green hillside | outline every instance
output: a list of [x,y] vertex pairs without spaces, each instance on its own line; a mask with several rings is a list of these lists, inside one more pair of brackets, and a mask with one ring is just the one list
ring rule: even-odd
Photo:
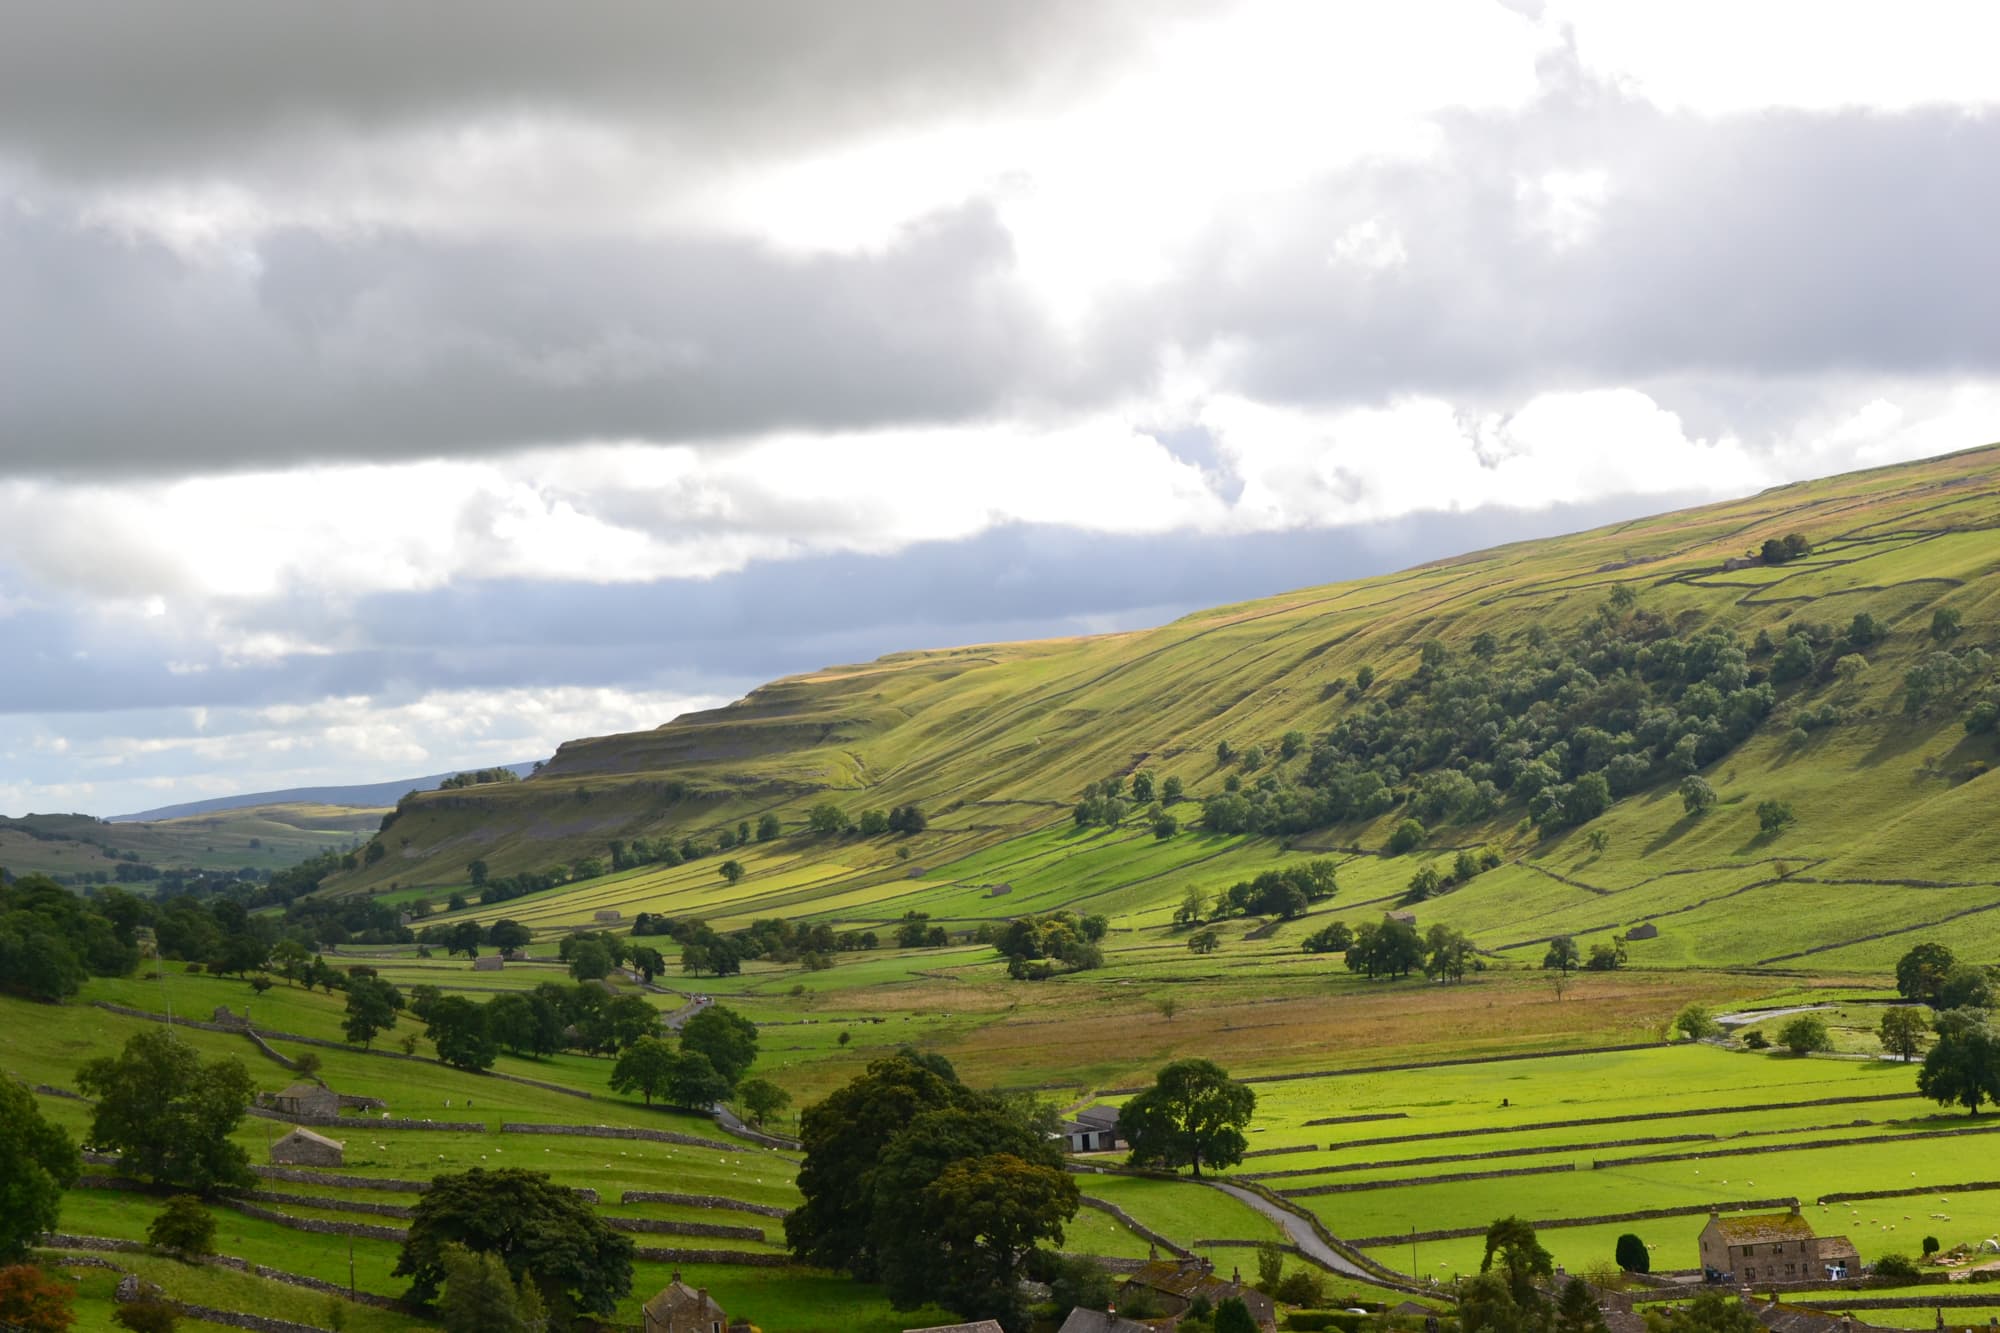
[[[328,883],[336,891],[463,887],[474,858],[497,876],[601,858],[614,840],[694,838],[711,846],[722,831],[776,812],[785,836],[734,853],[749,873],[734,887],[716,878],[713,859],[591,878],[508,904],[508,913],[548,928],[585,921],[598,908],[700,915],[723,925],[775,914],[859,927],[919,909],[950,925],[1079,902],[1129,928],[1161,927],[1189,887],[1210,894],[1302,850],[1341,852],[1339,908],[1398,897],[1429,857],[1448,876],[1457,847],[1492,848],[1503,865],[1424,907],[1503,957],[1527,957],[1552,933],[1602,936],[1650,920],[1661,935],[1629,946],[1636,966],[1755,965],[1879,969],[1908,932],[1939,922],[1988,950],[2000,933],[2000,831],[1981,815],[1992,734],[1968,734],[1963,721],[1991,683],[1987,652],[2000,640],[2000,450],[1990,449],[1777,489],[1734,501],[1203,612],[1152,631],[903,654],[776,681],[734,704],[647,732],[573,741],[528,782],[411,797],[384,834],[381,860]],[[1571,756],[1565,787],[1591,766],[1613,778],[1610,810],[1572,827],[1526,824],[1533,807],[1496,757],[1520,712],[1542,716],[1540,737],[1601,735],[1602,754]],[[1722,738],[1653,744],[1645,711],[1664,707],[1697,721],[1703,705],[1676,680],[1645,682],[1642,653],[1664,642],[1676,652],[1727,639],[1743,654],[1713,727]],[[1216,837],[1199,812],[1231,780],[1307,805],[1369,767],[1387,790],[1334,817],[1266,836]],[[1136,804],[1118,828],[1074,829],[1070,811],[1092,782],[1144,770],[1185,783],[1176,836],[1156,842]],[[916,837],[813,837],[802,828],[808,807],[831,798],[849,813],[916,802],[931,825]],[[1428,726],[1360,763],[1314,756],[1388,726]],[[1412,856],[1381,856],[1392,828],[1422,810],[1429,837]],[[1713,810],[1691,818],[1675,789],[1691,763],[1717,794]],[[1590,674],[1569,692],[1505,694],[1553,665]],[[1767,564],[1762,544],[1797,532],[1811,554]],[[1956,666],[1910,711],[1909,673],[1937,675],[1940,655]],[[1295,961],[1298,925],[1287,924],[1255,947]],[[1796,820],[1765,832],[1756,808],[1781,801]],[[1486,778],[1494,790],[1467,800],[1457,773]],[[1959,633],[1933,639],[1937,611],[1957,613]],[[1453,734],[1485,717],[1503,740]],[[1480,691],[1471,712],[1443,695]],[[1287,732],[1306,743],[1283,758]]]
[[385,810],[309,804],[276,804],[158,820],[112,822],[81,814],[0,817],[0,865],[13,874],[47,874],[69,883],[119,883],[142,888],[155,877],[136,867],[167,871],[279,870],[325,851],[352,847],[375,831]]

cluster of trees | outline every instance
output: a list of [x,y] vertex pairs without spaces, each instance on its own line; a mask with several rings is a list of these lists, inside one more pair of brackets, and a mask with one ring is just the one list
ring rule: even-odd
[[[1922,715],[1935,705],[1957,701],[1973,686],[1990,684],[1995,663],[1991,654],[1978,646],[1934,651],[1906,671],[1904,678],[1904,707],[1908,716]],[[1992,711],[1985,706],[1995,702],[1989,691],[1969,707],[1965,715],[1965,730],[1975,734],[1992,730]]]
[[1588,955],[1584,955],[1574,938],[1568,935],[1557,935],[1550,940],[1540,967],[1566,975],[1579,968],[1590,971],[1614,971],[1623,968],[1628,960],[1627,943],[1623,935],[1592,946]]
[[1809,540],[1802,533],[1794,532],[1781,537],[1768,538],[1762,543],[1759,553],[1761,560],[1768,565],[1777,565],[1809,555],[1814,550]]
[[43,1117],[29,1088],[11,1077],[0,1075],[0,1266],[22,1262],[42,1233],[57,1230],[62,1192],[74,1183],[81,1171],[81,1158],[66,1132]]
[[656,1097],[667,1104],[699,1112],[740,1093],[751,1106],[752,1118],[760,1119],[789,1100],[785,1093],[763,1080],[745,1080],[757,1056],[758,1034],[753,1023],[723,1006],[711,1006],[690,1017],[682,1026],[677,1044],[661,1035],[644,1035],[626,1047],[613,1069],[610,1084],[615,1091],[640,1094],[649,1106]]
[[[1540,1243],[1530,1222],[1512,1216],[1495,1221],[1488,1229],[1480,1271],[1460,1282],[1458,1321],[1464,1333],[1606,1333],[1606,1324],[1590,1286],[1581,1278],[1557,1279],[1552,1256]],[[1752,1319],[1751,1330],[1759,1327]]]
[[485,784],[519,782],[521,777],[513,769],[505,767],[495,767],[460,772],[442,781],[438,790],[456,790]]
[[1449,870],[1440,871],[1434,862],[1420,866],[1412,876],[1400,901],[1405,905],[1421,902],[1466,884],[1479,875],[1502,864],[1502,857],[1490,848],[1482,848],[1476,853],[1470,849],[1458,850]]
[[123,976],[138,963],[136,928],[151,915],[148,903],[116,889],[103,891],[89,903],[45,876],[30,875],[0,886],[0,990],[52,1003],[76,994],[87,976]]
[[896,1308],[909,1309],[934,1301],[970,1320],[995,1319],[1010,1333],[1024,1333],[1031,1322],[1021,1280],[1031,1271],[1046,1271],[1080,1200],[1075,1182],[1064,1170],[1054,1118],[1044,1107],[967,1088],[944,1059],[903,1048],[803,1112],[799,1120],[804,1157],[797,1179],[804,1202],[784,1220],[788,1246],[801,1263],[847,1271],[857,1279],[880,1281]]
[[593,1054],[613,1054],[659,1032],[660,1012],[641,995],[613,995],[597,984],[546,981],[527,991],[500,993],[481,1003],[463,995],[446,995],[430,985],[411,986],[407,1009],[423,1023],[441,1061],[471,1070],[490,1068],[503,1048],[513,1054],[539,1058],[570,1048]]
[[1337,865],[1332,859],[1320,858],[1261,873],[1252,880],[1242,881],[1218,891],[1211,903],[1205,904],[1199,889],[1189,888],[1174,915],[1175,924],[1192,925],[1205,920],[1219,920],[1243,914],[1267,915],[1290,919],[1303,915],[1310,904],[1331,899],[1337,892]]
[[[823,924],[803,925],[776,918],[756,919],[748,927],[724,935],[697,918],[675,918],[641,912],[634,922],[633,937],[668,936],[680,944],[682,971],[690,976],[739,974],[743,962],[763,958],[782,963],[798,963],[814,971],[831,965],[832,953],[877,949],[880,940],[874,931],[835,931]],[[926,944],[928,931],[920,930],[912,948]],[[911,931],[908,917],[898,934],[899,941]],[[921,922],[929,919],[922,914],[910,914]],[[933,929],[942,938],[942,927]]]
[[1887,1010],[1877,1031],[1884,1048],[1908,1061],[1923,1047],[1927,1031],[1936,1036],[1916,1076],[1920,1093],[1945,1105],[1962,1105],[1974,1116],[1986,1102],[2000,1103],[2000,1025],[1995,1024],[1995,1009],[2000,1006],[2000,968],[1960,961],[1949,947],[1932,941],[1915,945],[1900,959],[1896,971],[1898,993],[1930,1008],[1929,1018],[1913,1007]]
[[886,811],[875,809],[864,811],[857,824],[836,802],[821,802],[808,810],[807,825],[812,835],[831,836],[855,833],[865,837],[880,836],[891,833],[909,835],[920,833],[928,826],[928,819],[917,805],[898,806]]
[[[1512,803],[1545,830],[1589,822],[1626,794],[1711,764],[1743,742],[1774,709],[1777,697],[1768,669],[1754,667],[1739,639],[1716,629],[1681,637],[1664,618],[1634,607],[1629,596],[1609,602],[1582,628],[1563,642],[1537,625],[1528,629],[1522,649],[1503,660],[1497,636],[1482,633],[1461,656],[1434,639],[1422,646],[1418,670],[1343,716],[1311,749],[1294,786],[1281,761],[1250,784],[1207,798],[1203,823],[1219,832],[1294,833],[1384,813],[1403,803],[1420,828],[1484,820]],[[1374,678],[1349,692],[1361,704]],[[1852,630],[1830,646],[1853,649]]]
[[1059,973],[1094,969],[1103,965],[1100,943],[1108,928],[1108,919],[1100,915],[1079,915],[1066,909],[1043,914],[1028,915],[1009,922],[992,942],[995,950],[1008,959],[1008,974],[1016,980],[1042,980]]
[[1308,937],[1301,946],[1310,953],[1342,953],[1345,967],[1371,980],[1380,977],[1397,980],[1420,968],[1432,980],[1461,982],[1468,971],[1485,970],[1474,942],[1461,931],[1439,923],[1421,935],[1413,924],[1391,917],[1352,929],[1344,923],[1334,923]]
[[548,1327],[569,1327],[578,1316],[610,1317],[632,1287],[635,1243],[608,1225],[576,1191],[552,1181],[546,1174],[514,1168],[437,1175],[416,1203],[393,1275],[410,1278],[409,1300],[438,1303],[448,1329],[509,1330]]

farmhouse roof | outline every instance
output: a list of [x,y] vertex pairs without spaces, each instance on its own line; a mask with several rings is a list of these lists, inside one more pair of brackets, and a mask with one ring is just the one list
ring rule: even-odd
[[1112,1312],[1090,1310],[1080,1306],[1072,1309],[1057,1333],[1156,1333],[1154,1326],[1127,1319]]
[[980,1320],[982,1321],[904,1330],[904,1333],[1004,1333],[1002,1326],[994,1320]]
[[1712,1217],[1710,1225],[1715,1226],[1726,1243],[1736,1245],[1813,1238],[1812,1226],[1798,1211],[1791,1212],[1731,1217]]
[[344,1141],[337,1141],[302,1127],[295,1127],[291,1132],[281,1138],[279,1142],[295,1140],[307,1142],[337,1150],[344,1149]]
[[1094,1128],[1114,1128],[1119,1119],[1119,1108],[1101,1105],[1095,1105],[1078,1111],[1073,1118],[1077,1123]]
[[277,1095],[284,1098],[302,1098],[316,1096],[322,1093],[323,1089],[317,1084],[306,1081],[299,1081],[288,1086]]
[[1828,1236],[1817,1238],[1817,1255],[1822,1262],[1833,1261],[1852,1260],[1858,1263],[1859,1257],[1857,1249],[1847,1236]]
[[692,1314],[702,1321],[726,1321],[727,1315],[704,1288],[698,1289],[687,1287],[677,1271],[671,1281],[642,1306],[644,1311],[652,1320],[664,1325],[670,1323],[675,1315]]

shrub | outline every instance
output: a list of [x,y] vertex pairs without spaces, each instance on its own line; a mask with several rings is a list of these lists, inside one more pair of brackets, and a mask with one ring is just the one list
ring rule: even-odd
[[1619,1236],[1615,1244],[1615,1259],[1621,1271],[1633,1273],[1650,1273],[1650,1259],[1649,1252],[1642,1239],[1634,1233],[1624,1233]]
[[189,1262],[214,1252],[215,1221],[196,1196],[183,1194],[171,1197],[148,1227],[147,1240],[154,1247]]
[[1755,1050],[1763,1050],[1768,1048],[1771,1043],[1762,1030],[1752,1029],[1744,1035],[1744,1044],[1747,1048]]
[[1880,1257],[1873,1266],[1873,1275],[1895,1282],[1908,1282],[1917,1280],[1920,1274],[1916,1263],[1907,1256],[1898,1254],[1888,1254]]
[[1939,1240],[1933,1235],[1928,1235],[1923,1238],[1922,1245],[1922,1252],[1926,1260],[1939,1251],[1941,1247]]
[[1817,1014],[1807,1013],[1794,1016],[1784,1024],[1779,1033],[1779,1041],[1795,1054],[1802,1056],[1812,1052],[1828,1051],[1832,1049],[1832,1042],[1825,1023]]
[[157,1301],[139,1301],[119,1305],[111,1317],[117,1324],[133,1333],[173,1333],[177,1323],[176,1312],[170,1307]]
[[1675,1017],[1673,1026],[1689,1040],[1697,1040],[1721,1035],[1721,1027],[1715,1020],[1709,1007],[1698,1002],[1688,1004]]
[[1422,823],[1414,818],[1406,818],[1397,825],[1389,838],[1386,849],[1392,855],[1400,855],[1419,847],[1427,835],[1427,831]]
[[1766,833],[1775,832],[1794,822],[1796,817],[1789,803],[1781,800],[1771,799],[1759,803],[1756,809],[1760,830]]

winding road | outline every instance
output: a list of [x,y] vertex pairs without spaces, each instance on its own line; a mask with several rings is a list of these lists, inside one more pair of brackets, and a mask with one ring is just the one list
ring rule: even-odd
[[1202,1181],[1207,1185],[1228,1194],[1276,1223],[1303,1254],[1326,1267],[1340,1273],[1374,1282],[1380,1280],[1340,1254],[1325,1243],[1307,1220],[1249,1189],[1219,1181]]

